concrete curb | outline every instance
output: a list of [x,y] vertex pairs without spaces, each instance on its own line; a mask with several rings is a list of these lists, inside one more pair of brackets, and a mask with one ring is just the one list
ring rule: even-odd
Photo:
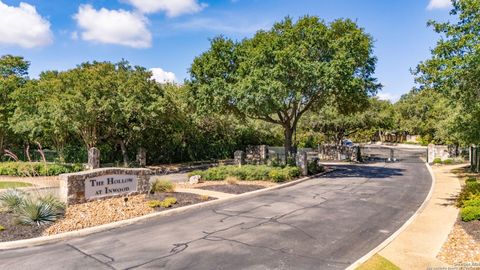
[[432,169],[428,163],[425,164],[428,170],[432,179],[432,183],[429,192],[427,196],[423,202],[417,210],[402,226],[389,237],[376,247],[359,259],[346,268],[346,270],[353,270],[360,266],[360,265],[364,263],[374,255],[378,253],[399,236],[402,232],[406,230],[408,226],[412,224],[419,214],[422,213],[425,208],[430,200],[432,196],[436,181],[436,179]]
[[57,242],[61,240],[70,239],[76,237],[81,237],[96,233],[110,230],[148,220],[153,218],[172,215],[196,209],[199,209],[227,202],[236,200],[279,189],[292,186],[323,175],[333,171],[329,171],[321,173],[315,175],[306,177],[276,186],[236,195],[232,197],[219,199],[191,205],[146,215],[126,220],[119,221],[102,225],[69,232],[62,233],[54,235],[14,241],[4,242],[0,243],[0,250],[17,249],[47,244]]

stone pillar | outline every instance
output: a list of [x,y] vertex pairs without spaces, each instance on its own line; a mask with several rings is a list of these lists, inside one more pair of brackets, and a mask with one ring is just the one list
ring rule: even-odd
[[87,164],[88,169],[96,169],[100,167],[100,150],[94,147],[92,148],[90,148],[88,152],[88,166]]
[[239,150],[234,152],[234,164],[240,166],[244,165],[245,163],[245,154],[244,152]]
[[268,146],[266,145],[261,145],[259,146],[260,158],[261,162],[264,163],[267,161],[268,157]]
[[145,167],[146,165],[147,158],[146,153],[146,149],[144,148],[139,148],[137,153],[136,160],[138,163],[140,167]]
[[308,166],[307,153],[304,151],[300,151],[296,156],[296,165],[300,168],[302,176],[307,176],[308,174]]
[[429,144],[428,147],[427,159],[427,163],[433,163],[433,162],[435,158],[435,145],[433,144]]

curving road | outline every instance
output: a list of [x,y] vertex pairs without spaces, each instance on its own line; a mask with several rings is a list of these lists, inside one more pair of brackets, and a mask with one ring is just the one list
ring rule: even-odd
[[0,269],[223,269],[344,269],[382,242],[400,227],[418,208],[426,197],[431,185],[431,179],[426,167],[417,157],[412,157],[409,162],[383,163],[338,166],[338,170],[319,178],[309,180],[297,185],[253,196],[248,199],[232,201],[207,208],[189,211],[173,216],[156,218],[137,224],[62,242],[41,246],[14,250],[0,251]]

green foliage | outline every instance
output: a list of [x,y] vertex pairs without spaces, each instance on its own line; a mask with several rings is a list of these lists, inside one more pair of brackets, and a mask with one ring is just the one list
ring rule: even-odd
[[175,187],[173,183],[171,181],[162,179],[158,179],[152,184],[151,191],[155,193],[156,192],[173,192],[175,191]]
[[171,207],[172,205],[177,203],[177,199],[174,197],[167,197],[162,201],[158,200],[154,200],[150,201],[147,203],[149,207],[154,208],[158,207],[167,208]]
[[468,181],[463,187],[457,199],[457,206],[459,207],[463,207],[466,201],[480,197],[480,183],[478,182]]
[[454,160],[452,159],[447,159],[442,162],[442,163],[446,165],[449,165],[454,164]]
[[457,0],[452,2],[454,7],[450,14],[456,17],[445,23],[441,22],[430,21],[429,25],[433,27],[434,31],[442,36],[433,50],[431,58],[419,64],[416,71],[417,81],[421,85],[421,89],[432,89],[445,95],[454,108],[454,113],[449,114],[451,127],[447,129],[447,133],[466,145],[480,143],[480,105],[480,96],[478,96],[480,67],[480,40],[477,35],[480,31],[480,2],[475,0]]
[[4,226],[0,225],[0,231],[4,231],[6,228]]
[[372,55],[373,47],[373,39],[352,20],[337,20],[327,25],[316,16],[305,16],[295,22],[289,17],[276,24],[269,31],[259,31],[251,38],[245,38],[240,43],[224,37],[213,38],[210,49],[195,59],[190,69],[191,78],[190,83],[192,95],[191,99],[203,112],[228,112],[244,118],[259,119],[283,127],[284,143],[287,155],[291,149],[293,133],[297,126],[299,120],[307,111],[320,109],[329,101],[334,101],[342,112],[354,111],[364,108],[370,94],[375,93],[380,86],[372,76],[375,68],[376,58]]
[[433,160],[433,164],[442,164],[442,162],[441,158],[436,158]]
[[23,177],[26,176],[54,176],[65,173],[69,173],[81,171],[83,170],[83,166],[80,164],[75,164],[73,165],[67,164],[45,163],[39,162],[0,162],[0,175],[19,176]]
[[15,212],[18,217],[18,223],[26,225],[38,225],[38,226],[55,222],[59,218],[62,209],[57,208],[58,204],[57,202],[53,203],[48,200],[26,198],[22,203],[15,211]]
[[461,216],[462,220],[466,222],[476,220],[480,220],[480,205],[476,206],[467,206],[461,209]]
[[275,167],[263,165],[245,165],[240,167],[231,165],[233,166],[223,166],[215,167],[202,171],[194,171],[189,174],[190,176],[195,175],[200,175],[204,180],[213,181],[221,181],[226,179],[229,177],[235,177],[241,180],[251,181],[260,180],[271,181],[276,182],[280,182],[293,179],[300,175],[300,171],[297,167],[293,167],[289,166],[283,168],[279,167]]
[[320,164],[318,159],[315,159],[308,162],[308,174],[310,175],[314,175],[325,171],[325,168]]
[[473,177],[471,177],[467,179],[464,181],[467,183],[473,183],[477,182],[477,178]]
[[9,210],[8,211],[12,212],[16,210],[22,204],[26,197],[25,193],[16,189],[9,189],[0,194],[0,202],[2,206],[7,208]]

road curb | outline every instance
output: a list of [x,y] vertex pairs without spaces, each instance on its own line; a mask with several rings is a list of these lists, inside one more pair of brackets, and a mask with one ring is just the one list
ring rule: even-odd
[[267,192],[292,186],[323,175],[333,171],[329,171],[306,177],[272,187],[270,187],[241,194],[232,197],[219,199],[177,208],[160,212],[153,213],[146,215],[130,219],[115,222],[93,227],[53,235],[21,240],[12,241],[0,243],[0,250],[18,249],[42,245],[56,242],[77,237],[81,237],[130,225],[158,217],[169,216],[193,210],[212,206],[226,202],[233,201]]
[[380,244],[369,252],[363,256],[346,268],[346,270],[353,270],[360,266],[360,265],[364,263],[374,255],[378,253],[394,240],[404,231],[408,228],[408,226],[412,224],[419,214],[422,213],[425,208],[430,200],[432,196],[436,181],[434,173],[431,167],[428,163],[425,163],[426,166],[432,179],[432,183],[428,194],[423,202],[413,215],[396,231]]

